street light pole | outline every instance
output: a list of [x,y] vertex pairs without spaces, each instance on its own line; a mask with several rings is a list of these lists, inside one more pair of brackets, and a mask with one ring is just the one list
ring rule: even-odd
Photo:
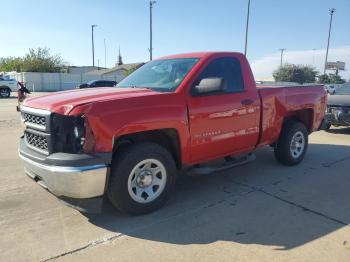
[[335,8],[331,8],[330,10],[329,8],[330,18],[330,22],[329,27],[328,38],[327,45],[326,54],[325,63],[324,70],[324,74],[326,74],[326,70],[328,57],[329,46],[330,40],[331,29],[332,25],[332,21],[333,15],[336,10]]
[[93,67],[95,67],[94,52],[94,27],[98,26],[96,25],[91,25],[92,42],[92,57]]
[[153,35],[152,37],[152,11],[153,5],[157,2],[153,0],[150,0],[149,4],[150,16],[150,45],[149,49],[150,55],[150,62],[152,59],[152,51],[153,53],[152,39]]
[[282,67],[283,63],[283,54],[286,49],[284,48],[278,50],[282,51],[281,52],[280,61],[280,67]]
[[248,32],[249,23],[250,9],[250,0],[248,0],[248,8],[247,13],[246,26],[245,41],[245,49],[244,53],[246,56],[247,52],[247,48]]
[[105,68],[107,68],[106,63],[106,39],[104,39],[104,56],[105,64]]

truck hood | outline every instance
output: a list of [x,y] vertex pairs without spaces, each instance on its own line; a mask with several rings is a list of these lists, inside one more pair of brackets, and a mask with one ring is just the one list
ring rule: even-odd
[[350,95],[330,95],[329,97],[328,95],[328,100],[327,104],[330,105],[346,106],[350,106]]
[[118,88],[112,87],[110,88],[100,88],[82,89],[59,92],[54,93],[37,97],[29,98],[24,101],[23,106],[40,109],[47,110],[58,113],[63,114],[68,114],[73,109],[78,106],[90,103],[113,100],[116,100],[129,98],[150,95],[156,95],[161,93],[144,88]]

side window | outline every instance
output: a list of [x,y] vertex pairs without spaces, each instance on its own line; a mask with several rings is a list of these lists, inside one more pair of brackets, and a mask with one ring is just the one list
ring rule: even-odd
[[223,58],[218,58],[212,61],[203,71],[195,82],[195,85],[198,85],[203,78],[223,78],[223,89],[225,93],[230,93],[239,92],[244,90],[244,86],[241,69],[239,60],[235,58],[231,57],[227,57]]
[[96,87],[100,87],[104,85],[104,81],[97,81],[94,83]]

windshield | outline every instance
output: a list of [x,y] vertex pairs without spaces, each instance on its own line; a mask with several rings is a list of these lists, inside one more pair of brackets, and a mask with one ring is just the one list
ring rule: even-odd
[[155,60],[147,63],[130,75],[120,82],[116,87],[143,87],[152,89],[158,91],[170,92],[175,90],[181,83],[185,77],[197,62],[200,59],[196,58],[182,58],[180,59],[171,59]]
[[346,86],[348,87],[342,87],[336,90],[336,95],[350,95],[350,86]]

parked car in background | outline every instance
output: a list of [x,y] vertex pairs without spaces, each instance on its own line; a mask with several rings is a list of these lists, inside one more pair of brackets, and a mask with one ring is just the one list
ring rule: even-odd
[[117,83],[116,81],[106,80],[93,80],[87,83],[82,84],[78,86],[77,85],[77,89],[89,88],[102,87],[112,87],[117,85]]
[[14,79],[10,79],[6,77],[2,76],[0,78],[0,97],[6,98],[10,96],[11,92],[17,92],[17,81]]
[[325,85],[325,89],[327,92],[327,93],[332,95],[336,93],[336,87],[333,85]]
[[[177,55],[156,59],[142,66],[119,83],[116,88],[87,89],[79,92],[69,91],[26,99],[21,108],[22,119],[26,127],[20,141],[19,154],[24,164],[25,172],[39,184],[60,198],[78,205],[100,198],[106,193],[114,206],[124,212],[132,214],[148,213],[160,207],[171,193],[177,173],[181,168],[193,173],[213,172],[254,160],[253,150],[268,145],[273,146],[276,160],[287,166],[296,165],[302,161],[307,151],[309,134],[319,129],[326,110],[326,93],[322,85],[302,86],[256,86],[249,63],[243,54],[227,52],[210,52]],[[217,167],[207,162],[218,159],[224,162]]]
[[332,126],[330,125],[339,126],[350,126],[350,87],[348,87],[338,88],[336,94],[328,97],[327,107],[327,111],[325,115],[326,128],[328,129]]

